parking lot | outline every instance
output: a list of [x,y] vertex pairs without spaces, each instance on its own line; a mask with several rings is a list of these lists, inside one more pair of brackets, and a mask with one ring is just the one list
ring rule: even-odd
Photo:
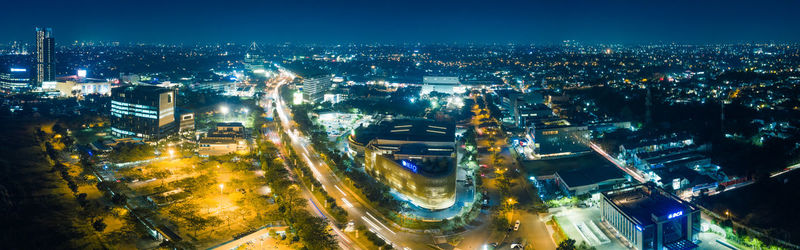
[[629,247],[621,240],[614,236],[614,234],[601,220],[601,211],[598,205],[594,204],[588,208],[566,207],[551,209],[551,213],[560,224],[566,235],[570,238],[576,240],[576,246],[584,243],[589,246],[594,247],[599,250],[610,249],[628,249]]

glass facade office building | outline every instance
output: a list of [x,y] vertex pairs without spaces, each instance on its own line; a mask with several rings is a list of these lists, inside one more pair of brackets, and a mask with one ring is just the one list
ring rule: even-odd
[[607,223],[635,249],[653,249],[657,250],[666,249],[692,249],[697,247],[696,243],[700,229],[700,210],[693,205],[679,198],[652,184],[648,183],[602,193],[602,201],[601,205],[603,221]]
[[2,88],[2,92],[7,94],[14,93],[20,93],[30,89],[30,75],[26,68],[16,68],[12,67],[5,72],[0,72],[0,88]]
[[175,112],[176,104],[174,91],[170,89],[151,86],[125,86],[112,89],[111,115],[112,135],[119,137],[135,137],[150,140],[157,140],[177,132],[178,127],[178,123],[175,118]]

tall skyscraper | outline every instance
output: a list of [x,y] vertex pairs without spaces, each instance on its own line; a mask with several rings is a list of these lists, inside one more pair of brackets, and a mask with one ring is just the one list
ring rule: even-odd
[[55,49],[55,44],[51,28],[42,28],[36,27],[36,76],[35,80],[37,84],[45,85],[45,83],[54,82],[56,78],[55,69],[55,61],[54,57]]

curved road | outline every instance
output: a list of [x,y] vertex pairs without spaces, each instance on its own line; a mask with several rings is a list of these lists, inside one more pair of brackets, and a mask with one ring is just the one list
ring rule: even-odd
[[[309,145],[309,141],[296,130],[291,130],[289,109],[278,93],[279,87],[288,81],[282,81],[271,89],[271,97],[275,102],[279,117],[285,131],[290,137],[292,146],[297,154],[306,162],[314,174],[315,178],[320,182],[329,195],[335,199],[340,207],[344,208],[348,213],[348,218],[352,221],[362,224],[398,249],[430,249],[429,243],[433,243],[432,236],[406,232],[398,230],[385,220],[381,214],[358,196],[345,185],[341,185],[341,180],[335,176],[329,166],[320,158],[318,153]],[[348,239],[346,234],[341,233],[334,227],[339,237],[350,243],[353,239]]]

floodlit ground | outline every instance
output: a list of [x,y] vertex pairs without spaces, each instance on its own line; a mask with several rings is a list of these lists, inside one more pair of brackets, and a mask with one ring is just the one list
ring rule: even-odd
[[373,121],[371,116],[365,116],[360,114],[344,113],[333,112],[321,114],[318,120],[326,130],[329,137],[337,137],[342,135],[358,127],[359,125],[364,124],[365,127],[369,125]]
[[244,161],[235,162],[229,157],[222,157],[211,160],[194,157],[189,158],[158,161],[145,166],[118,170],[116,178],[125,178],[133,196],[146,197],[152,207],[156,207],[155,214],[156,220],[168,225],[174,225],[174,230],[186,241],[197,247],[209,247],[232,239],[236,235],[252,231],[263,225],[279,221],[277,207],[269,202],[264,192],[263,181],[250,167],[251,163]]

